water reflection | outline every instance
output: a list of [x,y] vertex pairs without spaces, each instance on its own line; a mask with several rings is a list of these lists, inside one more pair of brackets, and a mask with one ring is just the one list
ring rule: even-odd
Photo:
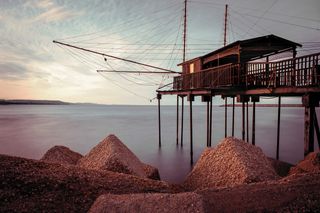
[[[76,151],[85,154],[105,137],[111,133],[116,135],[144,162],[159,168],[162,179],[172,182],[181,182],[191,169],[190,160],[188,106],[185,107],[184,142],[183,147],[176,145],[176,109],[172,106],[162,106],[162,148],[158,149],[157,108],[152,106],[91,106],[71,105],[69,106],[0,106],[0,153],[38,159],[50,148],[55,145],[62,145],[67,146]],[[280,144],[280,159],[288,162],[295,163],[303,158],[303,122],[304,110],[300,108],[282,108]],[[258,108],[256,110],[256,145],[262,148],[268,156],[275,157],[276,147],[276,132],[277,108]],[[194,106],[194,160],[197,160],[206,145],[206,106]],[[213,116],[213,147],[224,137],[224,108],[214,107]],[[236,108],[236,120],[235,136],[241,139],[241,108]],[[231,133],[231,115],[228,121],[228,132]],[[230,107],[228,114],[233,113]],[[250,111],[250,123],[251,121],[251,109]]]

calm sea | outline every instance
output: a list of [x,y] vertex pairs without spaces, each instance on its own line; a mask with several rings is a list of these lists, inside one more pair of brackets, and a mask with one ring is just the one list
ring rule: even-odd
[[[176,108],[172,106],[162,106],[161,110],[162,120],[162,148],[158,148],[157,106],[117,106],[83,105],[42,106],[32,105],[9,105],[0,107],[0,153],[5,154],[35,159],[40,159],[45,152],[54,145],[64,145],[82,154],[86,154],[93,147],[108,135],[113,134],[117,135],[141,160],[158,168],[162,179],[171,182],[181,182],[190,170],[189,127],[188,107],[185,106],[184,147],[176,146]],[[295,163],[303,158],[303,134],[304,108],[282,108],[281,120],[280,159],[291,163]],[[256,112],[256,145],[262,148],[265,154],[271,157],[275,157],[276,149],[277,108],[257,107]],[[197,160],[206,145],[206,106],[194,106],[193,118],[194,122],[194,159]],[[213,107],[213,144],[217,144],[224,136],[224,107]],[[241,108],[236,108],[236,121],[235,136],[241,139]],[[231,115],[229,121],[229,132],[231,135]],[[232,109],[228,108],[229,116]]]

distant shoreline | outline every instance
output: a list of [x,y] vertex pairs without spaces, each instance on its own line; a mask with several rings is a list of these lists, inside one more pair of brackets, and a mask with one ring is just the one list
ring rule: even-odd
[[65,102],[57,100],[6,100],[2,99],[1,101],[0,99],[0,105],[71,105],[72,103]]

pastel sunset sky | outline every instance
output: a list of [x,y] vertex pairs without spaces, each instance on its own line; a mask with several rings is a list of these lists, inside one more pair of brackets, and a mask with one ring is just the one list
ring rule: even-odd
[[[50,0],[0,0],[0,99],[44,99],[60,100],[72,102],[86,102],[110,104],[149,104],[156,94],[155,90],[160,86],[172,82],[171,75],[147,75],[110,73],[100,74],[95,70],[153,70],[110,58],[106,58],[52,43],[55,40],[116,56],[173,70],[181,71],[176,65],[182,61],[183,9],[183,0],[85,0],[78,1]],[[205,54],[218,48],[223,45],[223,25],[225,4],[229,4],[228,29],[228,43],[253,37],[274,34],[302,44],[303,48],[298,50],[299,55],[309,54],[320,51],[320,0],[228,0],[190,0],[188,3],[187,54],[188,59]],[[165,103],[174,103],[174,96],[163,99]]]

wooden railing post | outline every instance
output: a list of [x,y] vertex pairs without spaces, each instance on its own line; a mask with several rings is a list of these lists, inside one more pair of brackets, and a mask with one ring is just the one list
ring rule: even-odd
[[307,94],[302,97],[302,102],[305,107],[305,122],[304,143],[304,153],[305,157],[309,153],[314,151],[314,126],[315,122],[314,121],[315,111],[315,107],[319,107],[320,95],[318,94]]

